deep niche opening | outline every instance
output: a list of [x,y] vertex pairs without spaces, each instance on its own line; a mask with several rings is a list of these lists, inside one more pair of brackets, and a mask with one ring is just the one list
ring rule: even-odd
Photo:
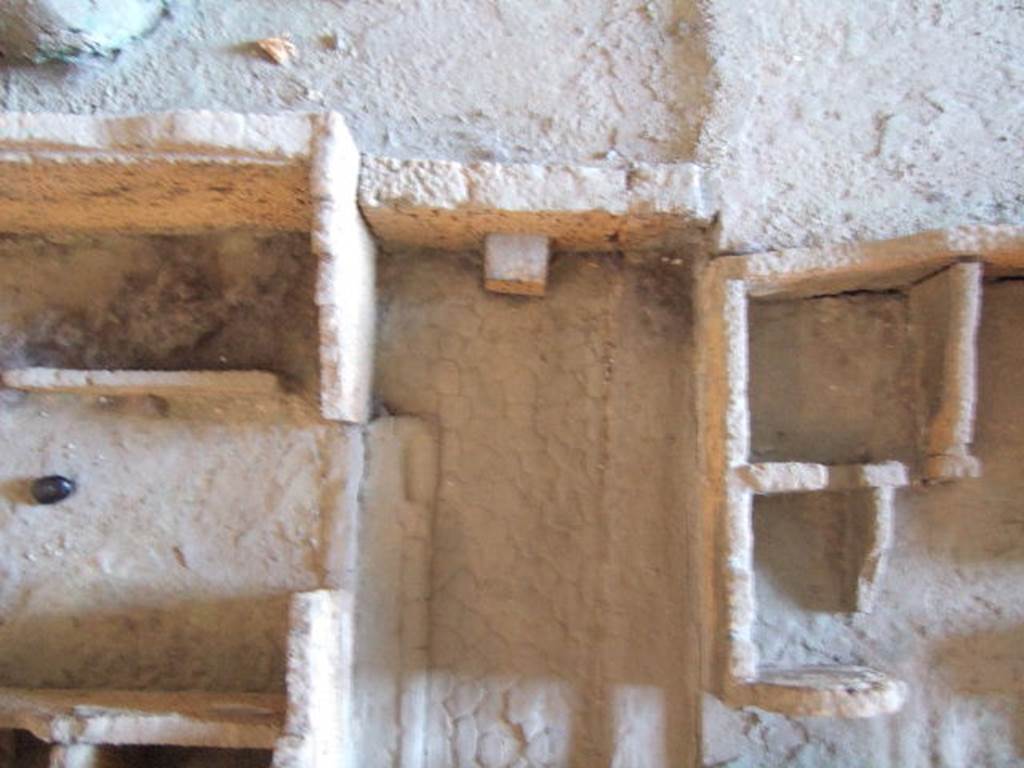
[[187,235],[74,235],[64,236],[0,235],[0,369],[32,367],[147,370],[263,370],[277,373],[288,388],[313,393],[317,384],[317,313],[314,299],[315,264],[307,233],[229,231]]
[[858,581],[868,548],[870,521],[866,513],[870,502],[869,491],[848,491],[781,494],[755,497],[753,511],[755,585],[757,604],[755,639],[765,662],[776,664],[836,662],[843,659],[809,657],[804,639],[826,636],[828,624],[839,629],[843,616],[857,611]]
[[754,300],[749,309],[751,444],[753,461],[801,461],[834,464],[913,459],[915,441],[913,356],[910,338],[908,297],[902,292],[860,292],[792,300]]

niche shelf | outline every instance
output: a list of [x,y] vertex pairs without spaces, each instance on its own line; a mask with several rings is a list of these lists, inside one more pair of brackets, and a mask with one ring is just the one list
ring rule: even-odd
[[[999,227],[939,231],[891,241],[716,258],[706,265],[699,278],[698,347],[701,351],[702,536],[706,543],[703,556],[709,580],[703,599],[709,656],[707,685],[735,706],[752,706],[797,716],[866,717],[898,711],[906,697],[906,684],[877,669],[834,665],[779,668],[761,664],[753,630],[757,612],[754,585],[752,509],[754,495],[840,491],[862,492],[869,501],[869,524],[857,586],[857,610],[870,610],[889,553],[894,493],[907,484],[955,480],[980,474],[980,464],[971,452],[976,394],[976,336],[980,315],[982,278],[987,270],[1000,274],[1024,271],[1024,230]],[[752,462],[749,394],[748,303],[753,297],[800,298],[827,296],[852,291],[886,291],[898,290],[908,296],[911,338],[915,341],[919,436],[916,466],[908,468],[898,462],[830,466],[811,462]]]
[[794,716],[809,716],[845,718],[868,717],[898,711],[903,704],[906,694],[906,684],[870,667],[834,665],[782,668],[766,666],[759,668],[757,677],[738,686],[733,696],[733,702],[742,706],[753,706]]
[[51,747],[49,764],[55,768],[101,768],[109,748],[131,745],[273,750],[274,768],[341,765],[344,746],[343,724],[350,704],[352,677],[352,602],[345,592],[322,590],[294,594],[290,606],[286,694],[255,694],[188,692],[0,689],[0,735],[6,735],[5,749],[10,759],[16,758],[12,731],[24,730]]
[[[50,234],[185,235],[236,230],[310,233],[317,273],[309,300],[316,308],[320,412],[325,419],[361,423],[369,416],[375,305],[374,282],[375,243],[357,208],[357,189],[361,157],[341,117],[337,114],[269,116],[194,112],[128,117],[0,114],[0,163],[5,181],[5,195],[0,204],[0,232],[15,234]],[[136,382],[125,373],[95,375],[89,385],[102,381],[116,389],[170,385],[176,392],[214,391],[206,371],[177,371],[162,383],[145,371]],[[245,379],[216,379],[216,385],[266,388],[247,373]],[[71,370],[66,377],[50,376],[51,382],[79,380],[69,388],[82,391],[86,377]],[[8,378],[24,380],[22,371]]]

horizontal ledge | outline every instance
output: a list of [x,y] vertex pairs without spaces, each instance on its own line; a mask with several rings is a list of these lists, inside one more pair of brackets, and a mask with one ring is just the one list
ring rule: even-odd
[[86,370],[43,368],[23,368],[0,372],[0,385],[7,388],[32,392],[74,393],[88,395],[131,396],[135,395],[184,396],[265,396],[278,394],[280,390],[277,375],[261,371],[153,371],[131,370]]
[[[199,111],[187,111],[129,116],[106,116],[8,113],[0,116],[0,161],[6,181],[0,200],[0,232],[93,231],[175,232],[244,227],[308,230],[316,202],[310,188],[310,170],[317,163],[316,140],[323,113],[264,115]],[[362,154],[357,202],[376,237],[386,245],[452,250],[481,249],[486,234],[528,232],[549,237],[557,251],[647,250],[685,247],[705,239],[716,213],[703,168],[693,163],[633,163],[625,167],[400,159]]]
[[666,164],[635,164],[627,168],[555,164],[462,163],[442,160],[403,160],[386,157],[364,156],[358,193],[361,210],[376,237],[384,244],[457,250],[482,248],[486,235],[494,233],[527,233],[549,237],[555,249],[578,251],[642,250],[687,244],[702,236],[714,215],[701,166],[690,163]]
[[286,697],[276,694],[223,694],[193,691],[177,692],[0,689],[0,727],[26,730],[43,741],[60,744],[204,746],[208,747],[272,749],[282,730]]
[[773,462],[755,463],[736,468],[734,472],[736,478],[754,493],[762,495],[803,492],[864,490],[883,487],[903,487],[909,485],[908,472],[901,462],[891,461],[871,464],[830,465],[800,462]]
[[302,159],[309,156],[313,131],[312,114],[301,113],[268,115],[207,111],[179,111],[128,116],[104,116],[45,113],[0,113],[0,152],[49,153],[158,153],[169,157],[179,153],[272,160]]
[[1024,269],[1024,227],[1004,226],[969,226],[942,230],[932,230],[905,237],[885,240],[828,245],[722,257],[711,262],[721,276],[744,280],[750,295],[791,298],[834,294],[856,290],[890,290],[904,288],[959,261],[982,261],[993,274],[1018,273]]
[[734,706],[753,707],[791,716],[814,716],[840,718],[864,718],[897,712],[904,704],[907,692],[906,684],[872,668],[860,666],[807,666],[791,668],[762,668],[755,679],[738,683],[731,687],[730,701]]

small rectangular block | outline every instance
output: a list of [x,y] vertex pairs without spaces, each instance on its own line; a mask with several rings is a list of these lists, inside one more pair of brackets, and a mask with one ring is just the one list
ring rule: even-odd
[[832,490],[845,490],[866,489],[888,487],[903,487],[909,484],[907,469],[903,464],[897,461],[888,461],[880,463],[870,464],[837,465],[830,468],[830,480],[829,485]]
[[823,464],[794,462],[769,462],[748,465],[739,469],[738,475],[754,493],[767,495],[772,494],[817,491],[827,489],[829,482],[829,468]]
[[548,237],[541,235],[507,234],[489,234],[485,241],[485,288],[492,292],[543,297],[545,291],[550,250]]

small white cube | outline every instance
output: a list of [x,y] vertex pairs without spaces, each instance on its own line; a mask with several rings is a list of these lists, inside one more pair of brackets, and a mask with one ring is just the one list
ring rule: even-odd
[[541,235],[513,234],[489,234],[485,241],[485,288],[490,291],[501,293],[534,296],[544,296],[550,252],[550,242],[548,237]]

